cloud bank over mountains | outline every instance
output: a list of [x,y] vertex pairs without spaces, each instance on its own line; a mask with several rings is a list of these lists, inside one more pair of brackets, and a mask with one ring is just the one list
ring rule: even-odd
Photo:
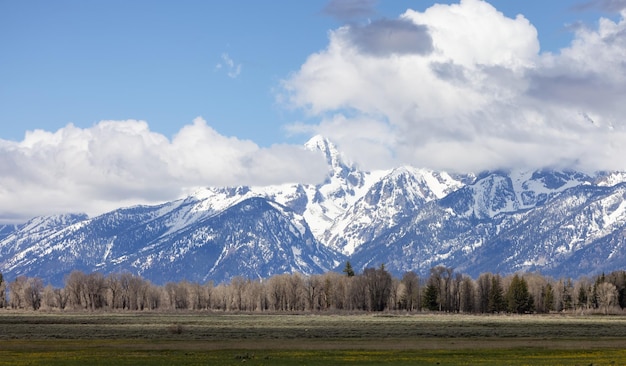
[[[595,27],[577,27],[571,45],[555,53],[542,52],[536,28],[522,15],[510,18],[482,0],[464,0],[452,5],[437,4],[422,12],[409,9],[396,19],[375,19],[357,24],[353,19],[374,14],[375,0],[356,0],[347,2],[331,1],[324,12],[351,23],[329,32],[328,47],[310,55],[299,69],[282,80],[277,96],[281,106],[304,112],[307,117],[286,127],[289,133],[309,135],[321,134],[333,140],[348,157],[365,169],[385,169],[404,164],[463,173],[502,168],[572,168],[586,171],[607,170],[626,170],[626,57],[626,12],[620,2],[594,2],[604,9],[621,9],[616,20],[601,18]],[[82,211],[92,214],[131,204],[160,202],[177,198],[200,186],[265,185],[292,182],[315,183],[323,180],[326,173],[323,158],[299,146],[283,145],[261,148],[254,142],[221,135],[199,117],[170,138],[150,130],[147,121],[103,121],[83,130],[70,124],[57,131],[29,131],[22,141],[0,140],[0,222],[21,222],[35,215]],[[236,78],[242,68],[225,54],[221,67]]]
[[618,21],[602,18],[595,29],[577,28],[570,46],[555,53],[541,52],[536,28],[522,15],[510,19],[487,2],[477,0],[463,0],[457,4],[432,6],[423,12],[408,10],[397,19],[372,21],[359,25],[347,25],[331,32],[327,48],[310,56],[298,71],[283,81],[283,94],[279,97],[290,106],[306,110],[311,117],[308,121],[293,124],[289,129],[295,133],[322,133],[335,141],[362,165],[376,167],[404,164],[463,172],[508,167],[567,167],[585,170],[626,169],[623,157],[626,152],[625,116],[626,76],[626,12],[622,10]]
[[220,135],[201,118],[196,118],[193,123],[182,128],[171,140],[150,130],[145,121],[102,121],[90,128],[82,129],[70,124],[55,132],[38,130],[27,132],[25,138],[19,142],[0,140],[0,222],[21,222],[35,215],[82,211],[94,214],[137,203],[155,203],[178,198],[201,186],[265,185],[305,181],[316,183],[324,179],[326,172],[324,158],[300,146],[276,145],[263,149],[253,142]]

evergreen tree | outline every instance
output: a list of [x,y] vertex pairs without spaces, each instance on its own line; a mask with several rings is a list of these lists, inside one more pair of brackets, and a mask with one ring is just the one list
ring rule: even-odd
[[423,307],[431,311],[435,311],[439,310],[438,293],[438,286],[435,284],[429,281],[424,291],[423,300]]
[[489,313],[489,297],[491,290],[491,286],[493,274],[489,273],[484,273],[479,276],[476,282],[477,291],[476,292],[477,301],[478,309],[477,307],[478,312],[483,313]]
[[522,278],[515,274],[508,289],[506,299],[507,297],[508,309],[511,312],[521,314],[533,311],[534,305],[534,301],[533,297],[529,294],[528,287],[526,281]]
[[536,309],[535,310],[535,305],[534,296],[531,294],[530,293],[527,301],[526,308],[525,312],[529,313],[533,313]]
[[351,277],[355,276],[355,273],[351,265],[350,261],[347,261],[344,270],[343,268],[343,272],[347,275],[345,276]]
[[621,309],[622,309],[626,308],[626,272],[624,271],[619,271],[621,272],[619,276],[619,283],[615,283],[618,288],[618,302]]
[[503,295],[503,291],[499,275],[494,275],[492,278],[491,285],[489,291],[488,308],[488,312],[493,313],[497,313],[505,310],[505,300]]
[[586,291],[584,286],[580,286],[578,294],[578,306],[581,308],[585,308],[587,307],[588,299],[587,291]]
[[562,310],[571,310],[573,301],[572,296],[573,286],[572,281],[569,277],[564,285],[562,292]]
[[598,288],[601,284],[606,282],[606,277],[604,273],[602,273],[601,276],[597,277],[592,289],[590,299],[592,306],[595,309],[599,308],[598,289]]

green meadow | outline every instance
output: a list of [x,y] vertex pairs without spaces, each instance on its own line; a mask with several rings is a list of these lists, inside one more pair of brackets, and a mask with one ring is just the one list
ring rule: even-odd
[[176,364],[201,365],[384,365],[626,365],[626,316],[527,315],[521,316],[448,315],[362,314],[341,315],[289,314],[155,313],[46,313],[2,311],[0,315],[0,365],[172,365]]

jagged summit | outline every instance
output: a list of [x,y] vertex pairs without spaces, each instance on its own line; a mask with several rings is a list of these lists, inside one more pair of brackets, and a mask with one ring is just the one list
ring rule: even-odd
[[343,180],[350,186],[358,187],[364,184],[362,174],[356,165],[346,160],[335,144],[328,139],[320,135],[316,135],[304,144],[306,148],[312,151],[321,151],[324,155],[330,169],[329,172],[329,179],[338,178]]
[[321,135],[315,135],[304,144],[305,148],[312,151],[321,151],[325,156],[329,166],[333,166],[337,165],[339,158],[340,154],[335,144],[334,144],[328,139]]

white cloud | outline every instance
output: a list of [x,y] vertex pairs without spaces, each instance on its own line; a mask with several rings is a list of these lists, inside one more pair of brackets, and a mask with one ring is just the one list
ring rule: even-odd
[[221,54],[221,62],[217,63],[215,67],[216,70],[220,70],[225,69],[226,73],[229,77],[234,79],[238,77],[241,73],[242,69],[242,63],[237,63],[226,53]]
[[171,140],[150,130],[148,124],[142,121],[103,121],[90,128],[82,129],[70,124],[55,132],[37,130],[28,132],[23,140],[19,142],[0,140],[0,222],[21,221],[36,215],[65,212],[85,212],[95,215],[124,205],[162,202],[180,197],[182,193],[199,186],[260,185],[290,182],[318,182],[324,179],[326,170],[322,155],[306,151],[303,147],[278,145],[262,149],[253,142],[220,135],[198,117],[192,124],[184,126]]
[[[480,0],[462,0],[459,4],[433,6],[423,12],[408,10],[398,20],[411,22],[433,41],[430,52],[396,52],[379,48],[376,53],[368,52],[354,35],[354,26],[346,26],[330,32],[328,48],[310,56],[298,71],[283,81],[283,94],[278,97],[291,106],[306,110],[310,116],[322,121],[314,125],[295,124],[291,131],[312,131],[342,141],[347,151],[354,150],[352,158],[366,165],[373,160],[372,151],[382,152],[377,164],[404,164],[459,171],[520,167],[536,168],[549,166],[570,167],[588,170],[625,169],[626,137],[625,129],[626,95],[626,12],[622,12],[620,22],[600,19],[597,29],[579,28],[571,45],[557,53],[541,54],[536,28],[522,15],[509,19],[488,3]],[[369,145],[368,153],[357,147]]]

